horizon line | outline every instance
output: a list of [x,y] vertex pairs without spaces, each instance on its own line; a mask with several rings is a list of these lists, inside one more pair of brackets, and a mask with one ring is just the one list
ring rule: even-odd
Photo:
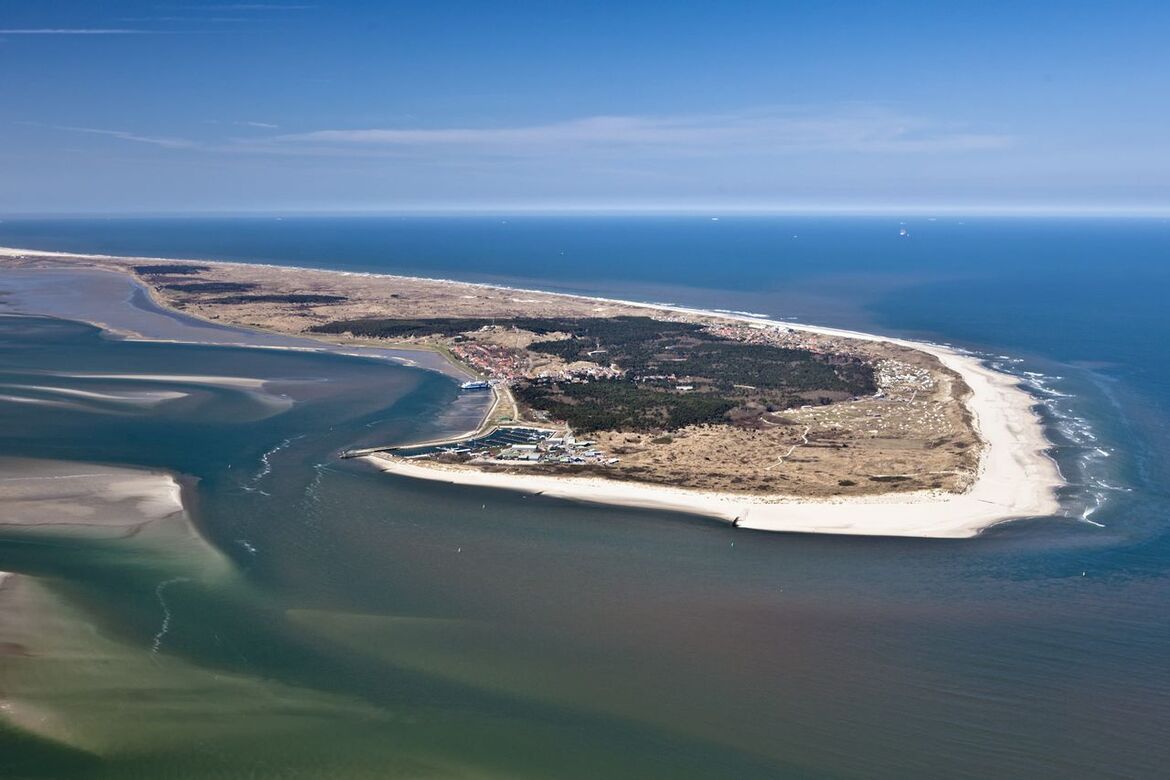
[[757,204],[630,204],[604,205],[577,203],[557,205],[517,203],[501,204],[464,203],[443,205],[427,204],[402,204],[362,207],[212,208],[141,210],[0,211],[0,222],[7,219],[136,218],[255,216],[659,216],[789,216],[1042,217],[1170,218],[1170,204],[1116,206],[1077,204],[1017,205],[995,204],[943,204],[935,205],[913,204],[874,205],[852,204],[833,205]]

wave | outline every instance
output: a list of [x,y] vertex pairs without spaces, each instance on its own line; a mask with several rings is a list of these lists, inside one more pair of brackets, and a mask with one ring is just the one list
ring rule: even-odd
[[319,491],[324,480],[325,472],[329,469],[330,463],[318,463],[313,466],[315,473],[313,478],[305,487],[301,504],[301,516],[305,525],[310,526],[321,526],[321,514],[324,508],[324,503]]
[[164,592],[169,586],[191,580],[186,577],[175,577],[159,583],[155,590],[157,599],[163,610],[163,619],[159,629],[152,639],[151,655],[157,655],[161,648],[163,640],[169,632],[172,620],[172,612],[164,597]]
[[258,487],[259,482],[272,473],[272,464],[271,460],[273,456],[292,445],[292,443],[305,437],[305,433],[282,439],[282,440],[260,456],[260,467],[247,482],[241,485],[242,489],[248,492],[256,492],[267,496],[271,495]]
[[712,311],[722,314],[729,314],[760,319],[769,319],[770,315],[766,314],[740,310],[722,309],[712,309]]
[[1117,485],[1106,479],[1106,463],[1114,456],[1114,450],[1102,443],[1099,432],[1092,423],[1072,408],[1077,395],[1061,389],[1061,384],[1067,381],[1065,377],[1023,368],[1024,360],[1000,355],[980,355],[994,369],[1017,377],[1022,387],[1033,396],[1044,411],[1043,417],[1055,450],[1054,457],[1072,493],[1065,500],[1069,516],[1103,529],[1104,524],[1092,518],[1117,494],[1131,492],[1131,488]]

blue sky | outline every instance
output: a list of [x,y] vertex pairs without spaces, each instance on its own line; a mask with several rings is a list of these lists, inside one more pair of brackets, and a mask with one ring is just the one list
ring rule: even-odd
[[19,2],[0,0],[0,213],[59,212],[526,209],[1170,211],[1170,3],[553,2]]

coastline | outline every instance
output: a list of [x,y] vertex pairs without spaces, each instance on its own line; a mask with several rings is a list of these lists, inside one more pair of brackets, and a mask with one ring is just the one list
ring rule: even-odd
[[[842,338],[895,344],[929,354],[960,375],[971,391],[963,401],[982,444],[976,479],[964,493],[917,492],[839,499],[819,499],[715,493],[606,479],[488,472],[466,467],[422,466],[384,455],[363,456],[381,470],[408,477],[542,494],[586,502],[677,511],[719,518],[745,528],[772,531],[951,538],[970,537],[991,526],[1014,519],[1055,514],[1059,508],[1055,491],[1064,483],[1055,464],[1046,451],[1050,446],[1032,397],[1021,388],[1015,377],[988,368],[980,359],[945,346],[866,333],[763,318],[736,313],[442,279],[215,261],[189,261],[212,265],[259,266],[287,271],[311,271],[356,276],[456,284],[519,293],[528,293],[784,328]],[[18,255],[101,260],[153,260],[181,262],[170,258],[132,258],[0,248],[0,256]]]
[[[148,343],[235,347],[316,353],[326,352],[354,357],[386,360],[408,367],[437,372],[456,380],[479,379],[478,375],[443,352],[423,346],[358,344],[304,335],[296,336],[233,323],[227,324],[202,317],[196,313],[177,310],[157,295],[153,289],[124,268],[99,266],[77,268],[55,266],[33,269],[17,269],[24,273],[90,273],[123,278],[145,295],[158,312],[144,311],[174,319],[186,330],[207,329],[223,335],[231,334],[231,340],[210,338],[206,333],[186,333],[180,337],[143,334],[137,324],[110,321],[84,313],[35,310],[26,313],[84,322],[123,339]],[[21,255],[32,255],[63,259],[72,258],[116,260],[152,260],[156,258],[118,258],[110,256],[58,254],[0,248],[0,258]],[[429,362],[419,362],[418,357],[424,355],[435,359]],[[138,308],[135,304],[127,303],[129,307]]]
[[[1065,483],[1054,460],[1046,452],[1051,446],[1035,408],[1036,402],[1013,376],[987,367],[979,358],[944,346],[859,332],[737,315],[719,315],[727,318],[854,339],[889,342],[928,353],[961,376],[971,392],[964,401],[983,444],[977,476],[964,493],[922,492],[830,499],[743,496],[594,478],[497,473],[465,467],[414,464],[392,456],[372,454],[365,459],[383,472],[462,485],[500,488],[585,502],[690,513],[723,520],[742,528],[765,531],[938,538],[970,538],[991,527],[1010,520],[1058,514],[1060,508],[1055,491]],[[702,315],[717,314],[704,310],[644,303],[648,308]]]
[[509,474],[448,465],[421,465],[392,456],[373,453],[363,458],[383,473],[468,486],[500,488],[588,503],[687,513],[719,519],[741,528],[761,531],[934,538],[969,538],[994,525],[1020,518],[1053,515],[1060,509],[1054,492],[1063,482],[1054,462],[1045,452],[1049,446],[1030,398],[1010,376],[985,367],[976,359],[953,352],[948,356],[973,390],[969,404],[985,442],[977,478],[969,490],[960,494],[936,492],[902,493],[834,499],[746,496],[585,477]]

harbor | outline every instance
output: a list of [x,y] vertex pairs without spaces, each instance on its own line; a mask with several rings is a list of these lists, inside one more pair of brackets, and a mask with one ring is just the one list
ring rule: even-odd
[[577,438],[564,429],[543,428],[523,426],[500,426],[489,434],[460,442],[397,448],[383,450],[408,460],[429,459],[466,462],[480,464],[523,465],[614,465],[620,460],[609,457],[597,447],[595,441]]

